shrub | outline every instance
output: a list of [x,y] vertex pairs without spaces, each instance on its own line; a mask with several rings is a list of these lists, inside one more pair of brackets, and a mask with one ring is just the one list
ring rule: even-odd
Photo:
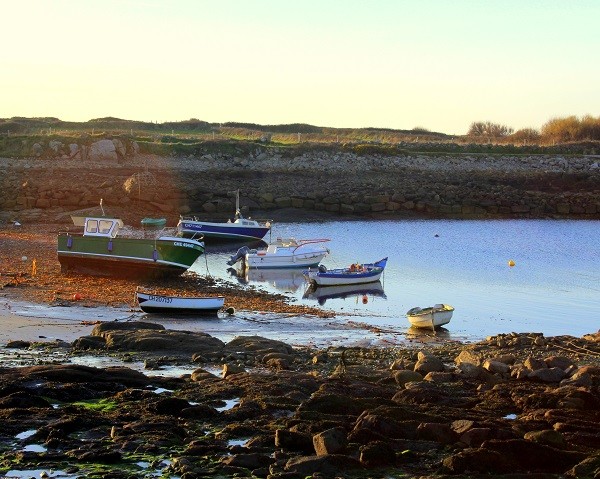
[[504,137],[513,133],[513,129],[505,125],[498,124],[488,121],[484,122],[473,122],[470,127],[467,136],[498,138]]

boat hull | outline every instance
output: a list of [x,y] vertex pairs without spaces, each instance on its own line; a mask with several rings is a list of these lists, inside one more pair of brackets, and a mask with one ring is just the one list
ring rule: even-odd
[[444,309],[437,309],[427,308],[423,309],[419,308],[414,308],[407,312],[407,317],[412,327],[434,329],[449,323],[452,317],[454,310],[455,309],[449,306],[445,306]]
[[85,236],[63,233],[58,236],[57,256],[61,266],[61,272],[66,273],[73,272],[83,274],[102,276],[111,276],[143,279],[182,275],[204,251],[203,243],[188,239],[172,237],[162,237],[157,239],[86,237]]
[[324,271],[315,270],[313,271],[308,270],[305,274],[307,279],[312,283],[318,286],[334,286],[353,285],[366,284],[379,281],[384,271],[387,261],[387,257],[375,263],[370,263],[362,265],[362,270],[354,270],[350,268],[343,268]]
[[256,240],[262,240],[266,234],[270,231],[270,227],[264,226],[248,227],[250,226],[241,226],[234,223],[216,223],[187,220],[181,220],[178,226],[178,230],[181,235],[188,238],[197,237],[201,235],[205,238],[210,238],[227,241]]
[[304,268],[318,265],[328,253],[327,251],[321,251],[319,252],[309,252],[297,254],[272,254],[274,255],[256,253],[252,254],[247,254],[245,258],[245,263],[248,268]]
[[381,271],[362,273],[333,273],[331,274],[314,272],[310,271],[308,273],[309,280],[319,286],[357,285],[360,284],[365,284],[379,281],[384,270],[379,270]]
[[224,306],[224,296],[212,297],[190,297],[192,298],[169,296],[157,295],[149,293],[136,292],[136,297],[138,304],[143,312],[150,314],[179,315],[185,315],[189,316],[196,315],[208,315],[215,314]]

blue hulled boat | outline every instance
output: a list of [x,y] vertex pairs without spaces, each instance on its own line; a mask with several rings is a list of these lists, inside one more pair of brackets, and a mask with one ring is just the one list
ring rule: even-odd
[[181,236],[193,238],[201,236],[205,238],[211,238],[223,240],[243,241],[252,240],[262,240],[272,227],[270,221],[258,221],[248,218],[244,218],[241,213],[239,206],[239,190],[236,196],[236,210],[233,221],[229,220],[226,222],[217,222],[203,221],[195,217],[181,217],[177,226],[178,232]]

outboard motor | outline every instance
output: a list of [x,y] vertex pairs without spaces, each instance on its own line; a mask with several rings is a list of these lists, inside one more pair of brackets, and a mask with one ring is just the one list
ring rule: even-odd
[[321,264],[321,265],[318,266],[318,270],[323,273],[327,272],[327,270],[326,266]]
[[249,253],[250,249],[246,246],[242,246],[237,252],[237,253],[230,257],[230,260],[226,263],[230,266],[232,266],[239,261],[245,258],[245,255]]

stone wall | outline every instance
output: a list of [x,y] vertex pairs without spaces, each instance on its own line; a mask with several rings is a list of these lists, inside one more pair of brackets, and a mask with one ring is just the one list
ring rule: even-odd
[[484,218],[507,217],[530,218],[559,217],[600,219],[600,170],[597,156],[559,156],[423,155],[378,156],[312,151],[289,157],[284,150],[258,148],[255,152],[238,156],[230,154],[208,154],[198,157],[164,157],[135,155],[118,162],[101,158],[21,159],[0,159],[0,211],[4,217],[31,215],[38,218],[64,211],[71,211],[98,206],[100,197],[109,205],[147,216],[160,215],[172,218],[193,213],[224,217],[232,214],[235,208],[234,190],[241,189],[242,204],[251,214],[277,217],[277,212],[291,208],[342,216]]

